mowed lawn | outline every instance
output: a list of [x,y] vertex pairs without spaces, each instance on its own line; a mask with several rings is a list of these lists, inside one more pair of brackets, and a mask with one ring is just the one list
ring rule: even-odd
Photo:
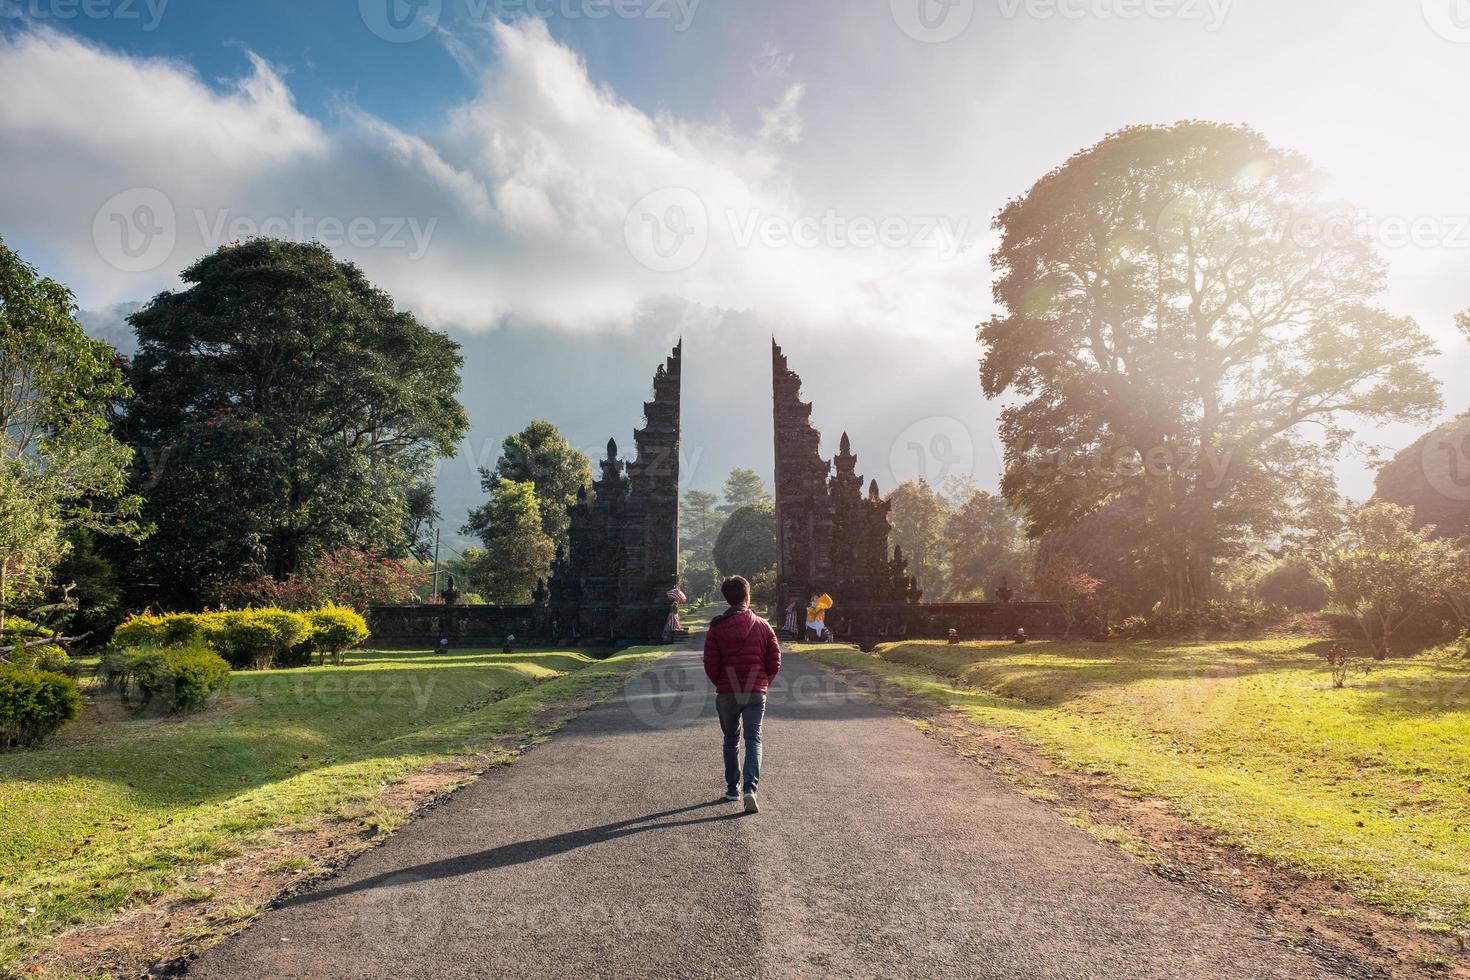
[[1373,664],[1370,674],[1354,673],[1341,691],[1332,689],[1328,670],[1316,654],[1322,643],[1297,639],[1236,642],[986,643],[958,646],[921,642],[882,646],[871,656],[849,648],[800,648],[816,660],[862,671],[959,710],[977,723],[1012,728],[1065,766],[1103,774],[1120,787],[1169,800],[1184,815],[1224,833],[1233,844],[1300,870],[1347,884],[1366,900],[1413,917],[1430,928],[1470,928],[1470,661],[1452,648]]
[[555,727],[558,703],[609,693],[627,676],[663,654],[635,650],[601,661],[569,651],[413,653],[351,653],[348,666],[236,673],[222,701],[195,715],[137,718],[111,698],[93,692],[83,717],[39,750],[0,755],[0,972],[68,927],[100,921],[121,909],[188,892],[182,880],[201,865],[230,857],[282,830],[311,826],[326,817],[349,818],[371,833],[392,829],[405,817],[377,801],[386,786],[440,763],[484,752],[497,740],[514,745]]

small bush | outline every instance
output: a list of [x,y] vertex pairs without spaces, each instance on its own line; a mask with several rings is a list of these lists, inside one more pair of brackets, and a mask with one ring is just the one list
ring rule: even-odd
[[1342,689],[1345,685],[1349,674],[1363,662],[1351,649],[1340,644],[1333,644],[1319,655],[1329,667],[1333,689]]
[[340,665],[345,651],[366,641],[371,634],[363,616],[351,608],[329,604],[306,615],[310,629],[311,644],[319,651],[324,664],[328,653],[332,656],[334,664]]
[[220,614],[221,628],[218,640],[220,653],[236,668],[251,667],[258,669],[270,669],[278,659],[287,656],[292,648],[308,639],[309,627],[306,618],[300,614],[273,609],[263,610],[247,610]]
[[11,664],[0,666],[0,748],[7,749],[37,745],[79,714],[81,699],[76,682],[70,678],[56,673],[30,669]]
[[1285,562],[1275,567],[1264,576],[1256,586],[1257,597],[1266,604],[1280,606],[1296,612],[1319,612],[1329,604],[1330,597],[1327,587],[1307,564],[1296,562]]
[[28,669],[65,674],[70,674],[73,670],[68,654],[61,646],[49,643],[39,646],[26,646],[39,640],[57,637],[55,631],[44,628],[26,619],[10,615],[6,622],[6,629],[0,633],[0,651],[12,664]]
[[231,673],[229,664],[213,650],[196,645],[187,647],[167,648],[112,649],[103,654],[100,671],[106,685],[117,690],[122,699],[175,712],[189,710],[201,706],[227,686]]

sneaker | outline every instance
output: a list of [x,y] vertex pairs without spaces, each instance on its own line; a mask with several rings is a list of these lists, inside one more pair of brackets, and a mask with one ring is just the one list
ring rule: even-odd
[[756,794],[753,790],[744,794],[744,809],[746,813],[758,813],[760,809]]
[[741,798],[739,792],[734,789],[729,789],[721,799],[724,802],[739,802]]

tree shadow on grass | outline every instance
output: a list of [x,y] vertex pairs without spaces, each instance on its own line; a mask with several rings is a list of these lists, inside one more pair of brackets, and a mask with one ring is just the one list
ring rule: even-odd
[[283,908],[307,905],[343,896],[406,883],[447,879],[499,868],[515,866],[570,852],[579,848],[658,830],[668,830],[740,819],[747,815],[742,809],[719,815],[677,820],[666,819],[722,805],[720,801],[709,801],[580,830],[508,844],[471,854],[457,856],[375,875],[356,882],[303,894],[284,903]]

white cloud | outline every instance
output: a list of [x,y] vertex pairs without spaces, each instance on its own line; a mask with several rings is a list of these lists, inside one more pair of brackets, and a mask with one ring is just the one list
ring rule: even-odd
[[[535,20],[490,25],[491,58],[477,58],[464,43],[454,47],[461,65],[477,66],[470,95],[431,130],[408,133],[349,105],[327,126],[300,112],[281,73],[256,56],[246,77],[221,89],[206,84],[185,64],[133,58],[42,29],[0,40],[0,162],[8,176],[0,190],[0,229],[12,239],[44,243],[86,306],[137,300],[174,285],[179,270],[219,243],[253,232],[322,239],[431,324],[475,330],[513,322],[579,331],[635,327],[672,298],[717,310],[755,310],[774,325],[953,331],[982,314],[988,281],[983,247],[956,248],[982,227],[956,216],[804,213],[784,150],[800,136],[802,86],[790,85],[779,103],[763,111],[759,132],[644,112],[588,78],[585,64]],[[692,230],[702,247],[670,264],[648,253],[656,233],[665,245]],[[670,193],[694,206],[641,213],[634,206]]]

